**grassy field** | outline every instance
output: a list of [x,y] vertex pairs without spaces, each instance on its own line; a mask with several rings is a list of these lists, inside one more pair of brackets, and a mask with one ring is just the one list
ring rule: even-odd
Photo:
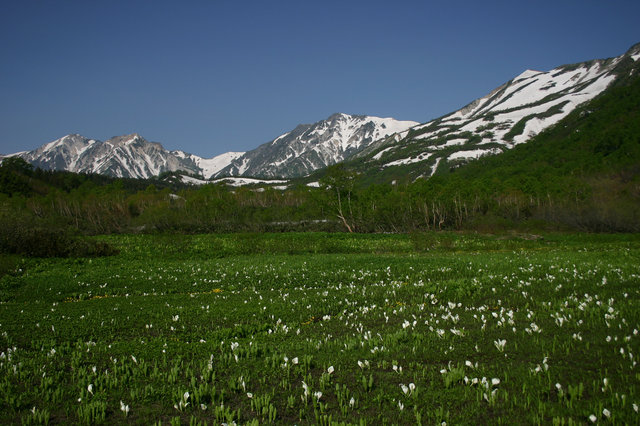
[[0,410],[3,423],[258,424],[423,424],[640,423],[640,373],[636,360],[640,352],[640,235],[544,235],[542,239],[524,235],[489,236],[469,234],[441,233],[404,235],[287,234],[116,236],[100,237],[120,250],[116,256],[88,259],[2,259],[7,271],[0,280]]

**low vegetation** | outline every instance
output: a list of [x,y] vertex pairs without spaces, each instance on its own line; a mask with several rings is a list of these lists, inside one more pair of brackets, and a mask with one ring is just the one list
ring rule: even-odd
[[115,256],[94,258],[21,258],[0,280],[0,409],[4,423],[41,424],[81,423],[204,424],[441,424],[591,423],[634,424],[639,421],[640,387],[637,359],[640,348],[640,289],[640,240],[637,235],[531,234],[480,235],[443,232],[406,235],[293,234],[147,235],[116,235],[98,238],[120,251]]

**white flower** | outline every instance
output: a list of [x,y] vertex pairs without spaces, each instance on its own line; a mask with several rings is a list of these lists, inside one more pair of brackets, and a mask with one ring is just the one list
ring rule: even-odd
[[500,383],[501,382],[499,378],[492,378],[491,382],[492,386],[498,386]]
[[611,416],[611,412],[608,409],[604,408],[603,411],[603,415],[608,418]]
[[331,374],[335,371],[333,366],[329,366],[327,370],[328,374]]
[[495,341],[494,340],[494,344],[499,351],[502,352],[503,352],[506,344],[506,339],[499,339]]
[[594,423],[597,421],[597,417],[593,414],[592,414],[589,416],[589,420]]
[[400,410],[402,411],[404,408],[404,406],[402,402],[400,401],[398,401],[398,405]]
[[349,402],[349,404],[352,408],[355,404],[355,400],[352,396]]
[[410,392],[413,393],[413,391],[414,391],[416,387],[414,383],[409,383],[409,386],[408,384]]
[[130,410],[129,406],[124,404],[122,400],[120,402],[120,410],[127,416]]
[[292,359],[292,364],[297,365],[299,362],[298,357],[296,357]]
[[409,392],[409,388],[405,385],[404,384],[400,384],[400,386],[402,390],[405,395]]
[[632,405],[635,412],[637,413],[639,409],[638,405],[635,403],[632,404]]
[[207,406],[205,404],[201,403],[200,406],[201,410],[205,411],[207,408]]
[[322,396],[322,392],[320,391],[316,391],[314,394],[314,395],[318,401],[319,401]]
[[190,395],[188,391],[186,391],[183,395],[182,400],[179,401],[178,404],[174,404],[174,408],[182,412],[183,409],[189,405],[189,402],[186,400],[188,400]]
[[91,384],[89,384],[87,388],[88,392],[92,394],[93,396],[93,385]]
[[247,396],[250,400],[253,396],[254,395],[250,392],[247,392]]

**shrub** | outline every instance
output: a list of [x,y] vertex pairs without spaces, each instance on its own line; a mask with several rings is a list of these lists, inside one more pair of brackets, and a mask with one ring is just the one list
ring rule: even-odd
[[50,224],[43,220],[33,217],[29,217],[7,214],[2,214],[0,218],[0,253],[9,254],[16,254],[31,257],[92,257],[112,255],[118,253],[115,249],[104,242],[91,239],[82,238],[72,235],[65,226]]

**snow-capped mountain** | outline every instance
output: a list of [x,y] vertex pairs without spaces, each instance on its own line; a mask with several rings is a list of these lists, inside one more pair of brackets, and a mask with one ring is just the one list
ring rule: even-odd
[[181,152],[170,152],[164,149],[161,144],[147,141],[137,134],[115,137],[103,142],[87,138],[77,134],[69,135],[46,144],[35,150],[16,154],[35,166],[43,169],[64,170],[82,173],[95,173],[118,177],[146,178],[159,175],[164,172],[181,170],[191,173],[199,174],[201,169],[189,155]]
[[549,71],[528,70],[484,96],[455,112],[423,124],[386,118],[337,114],[313,124],[304,124],[248,152],[229,152],[213,158],[205,158],[179,151],[167,151],[158,143],[148,142],[137,134],[115,137],[103,142],[76,135],[70,135],[46,144],[35,150],[14,154],[41,168],[104,174],[119,177],[148,178],[169,171],[182,171],[208,179],[226,177],[286,178],[304,176],[318,169],[353,158],[359,159],[357,167],[368,173],[386,172],[402,166],[401,172],[415,178],[432,176],[441,168],[452,168],[484,155],[498,154],[518,144],[526,142],[545,129],[559,122],[579,105],[592,99],[620,80],[640,72],[640,43],[619,57],[562,66]]
[[526,142],[545,129],[559,122],[579,105],[594,98],[619,79],[640,71],[640,43],[621,56],[605,60],[594,60],[587,62],[562,66],[546,72],[527,70],[485,96],[472,102],[460,110],[374,143],[356,156],[366,159],[365,168],[381,171],[390,167],[403,166],[413,178],[433,176],[439,167],[455,167],[469,160],[485,155],[497,154],[518,144]]
[[419,123],[385,118],[336,114],[326,120],[310,125],[303,125],[250,152],[228,152],[212,158],[205,158],[180,151],[167,151],[161,144],[147,141],[138,134],[115,137],[103,142],[75,134],[66,136],[44,145],[35,150],[13,154],[21,157],[35,166],[45,169],[64,170],[82,173],[98,173],[116,177],[149,178],[168,171],[181,171],[201,176],[205,179],[230,176],[285,177],[300,176],[346,159],[376,140],[406,129]]
[[313,124],[303,124],[271,141],[260,146],[233,160],[230,165],[216,173],[215,176],[248,176],[272,178],[277,177],[297,177],[306,175],[316,170],[348,159],[377,140],[407,129],[419,123],[411,121],[399,121],[392,118],[382,118],[367,116],[360,116],[337,113],[326,119]]

